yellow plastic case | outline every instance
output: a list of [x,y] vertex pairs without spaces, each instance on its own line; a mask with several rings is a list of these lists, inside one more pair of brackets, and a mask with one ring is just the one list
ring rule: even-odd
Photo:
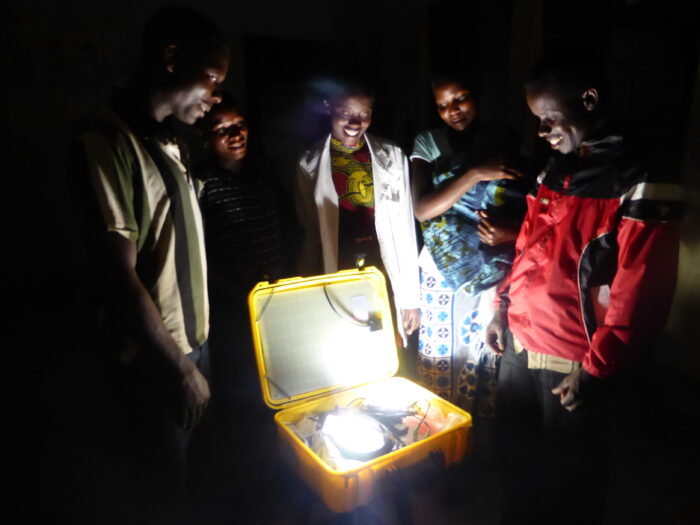
[[[275,419],[282,441],[288,446],[293,467],[330,509],[336,512],[347,512],[370,501],[384,477],[397,469],[411,467],[431,457],[442,457],[445,467],[463,459],[472,422],[470,414],[407,379],[394,376],[398,368],[395,335],[384,275],[373,266],[359,270],[348,270],[326,275],[282,280],[275,283],[260,282],[249,294],[249,309],[262,392],[266,404],[277,411]],[[379,390],[411,396],[426,401],[452,416],[453,426],[399,449],[365,462],[361,466],[344,471],[332,469],[307,446],[288,426],[310,412],[330,410],[346,406],[354,400],[376,394]]]

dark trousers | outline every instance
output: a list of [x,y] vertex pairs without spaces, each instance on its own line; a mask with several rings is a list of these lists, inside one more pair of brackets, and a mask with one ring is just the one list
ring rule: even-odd
[[276,430],[273,417],[275,412],[265,405],[262,394],[251,331],[250,315],[248,310],[247,295],[253,285],[243,286],[232,278],[225,279],[212,271],[210,282],[210,342],[212,369],[210,419],[214,434],[210,451],[213,458],[212,467],[208,474],[209,498],[217,502],[217,506],[236,516],[239,523],[255,523],[254,515],[260,512],[259,505],[266,505],[265,498],[279,478],[280,460],[276,454]]
[[570,413],[562,407],[558,395],[553,395],[550,390],[561,382],[566,374],[545,370],[532,370],[527,368],[527,352],[517,354],[509,347],[502,358],[497,395],[496,422],[496,449],[500,461],[504,499],[502,507],[502,523],[568,523],[594,524],[602,521],[609,476],[608,441],[608,406],[601,398],[587,403]]
[[[170,375],[166,366],[155,357],[139,354],[119,375],[119,391],[122,399],[123,447],[126,490],[126,499],[133,507],[133,512],[149,523],[171,523],[174,517],[182,516],[193,483],[192,468],[196,460],[196,448],[207,425],[207,414],[193,431],[184,430],[181,423],[182,397],[176,378]],[[198,368],[205,378],[209,378],[209,352],[207,342],[190,353],[188,357]]]

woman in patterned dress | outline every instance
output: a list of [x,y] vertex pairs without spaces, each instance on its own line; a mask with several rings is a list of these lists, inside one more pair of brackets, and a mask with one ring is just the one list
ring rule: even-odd
[[438,113],[445,126],[420,133],[416,138],[411,156],[414,212],[421,225],[425,244],[418,260],[421,268],[421,318],[418,372],[419,381],[434,392],[475,414],[486,417],[493,416],[498,359],[485,343],[485,328],[493,314],[493,302],[499,285],[508,271],[512,260],[514,243],[524,211],[525,184],[518,171],[507,166],[505,159],[514,149],[515,143],[503,129],[486,125],[478,120],[477,103],[472,83],[459,75],[445,75],[433,78],[432,87]]

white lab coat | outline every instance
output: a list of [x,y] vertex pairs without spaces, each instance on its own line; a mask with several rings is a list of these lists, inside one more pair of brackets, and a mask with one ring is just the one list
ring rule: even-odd
[[[398,325],[403,333],[400,310],[420,307],[419,275],[415,225],[410,186],[408,160],[399,147],[382,139],[364,134],[371,154],[375,205],[375,228],[383,263],[390,281],[397,310]],[[338,196],[331,176],[330,134],[325,140],[314,145],[301,156],[297,168],[296,193],[295,199],[298,216],[304,231],[304,238],[300,252],[299,269],[302,275],[311,275],[319,272],[330,273],[338,271],[338,223],[339,211]]]

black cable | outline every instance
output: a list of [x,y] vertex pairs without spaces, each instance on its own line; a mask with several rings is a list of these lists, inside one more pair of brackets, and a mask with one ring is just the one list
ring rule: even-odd
[[370,326],[369,322],[361,322],[349,316],[343,315],[337,310],[335,306],[331,300],[327,290],[328,283],[324,283],[323,286],[324,293],[327,301],[337,316],[343,320],[354,325],[364,327],[366,328]]
[[259,322],[262,316],[267,308],[275,290],[273,289],[272,288],[262,307],[260,310],[256,319],[256,322]]

